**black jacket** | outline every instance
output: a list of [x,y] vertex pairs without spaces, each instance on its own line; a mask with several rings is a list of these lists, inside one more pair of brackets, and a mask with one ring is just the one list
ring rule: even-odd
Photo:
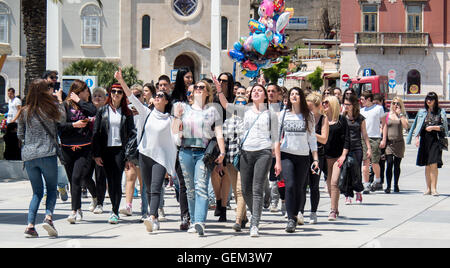
[[78,104],[79,110],[74,109],[66,102],[64,102],[64,106],[66,113],[66,121],[58,124],[59,134],[62,144],[67,145],[78,145],[87,144],[92,142],[92,127],[89,122],[85,128],[74,128],[72,124],[80,120],[86,119],[89,117],[93,117],[97,114],[97,110],[93,103],[80,100]]
[[[98,109],[94,126],[93,141],[93,157],[102,157],[107,147],[109,128],[110,128],[109,117],[109,105],[106,105]],[[136,131],[133,118],[133,115],[127,116],[123,114],[122,115],[120,127],[120,132],[122,147],[122,151],[124,154],[126,162],[130,160],[130,145],[136,138]]]
[[361,168],[357,161],[351,156],[347,156],[347,157],[342,166],[339,181],[339,188],[341,193],[353,197],[353,192],[360,192],[364,190],[361,180]]

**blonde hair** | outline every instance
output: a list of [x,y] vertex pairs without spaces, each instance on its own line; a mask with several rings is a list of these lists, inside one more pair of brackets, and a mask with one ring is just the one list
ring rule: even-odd
[[338,98],[334,96],[327,96],[324,101],[328,101],[330,109],[331,109],[331,120],[333,121],[337,121],[339,120],[340,110],[341,107],[340,106]]
[[393,107],[392,102],[393,102],[397,101],[400,105],[401,111],[402,114],[406,115],[406,112],[403,100],[400,97],[396,96],[398,97],[394,97],[392,101],[391,100],[390,111],[393,111]]
[[200,80],[197,84],[201,82],[202,83],[204,83],[208,92],[208,96],[206,100],[206,101],[205,105],[206,104],[212,103],[214,99],[214,95],[213,90],[211,86],[208,81],[207,81],[203,79],[204,80]]
[[320,93],[316,92],[311,92],[313,93],[308,94],[306,98],[306,101],[308,101],[312,103],[317,107],[318,106],[320,106],[322,99],[322,95]]
[[106,97],[106,90],[104,88],[100,87],[96,87],[96,89],[95,87],[92,93],[92,95],[94,95],[98,92],[99,92],[104,96]]
[[133,91],[135,90],[138,91],[142,94],[143,94],[143,86],[139,84],[135,84],[131,86],[130,90]]

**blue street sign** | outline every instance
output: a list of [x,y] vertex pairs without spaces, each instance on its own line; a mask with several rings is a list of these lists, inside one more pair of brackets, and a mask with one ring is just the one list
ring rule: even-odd
[[393,89],[393,87],[394,89],[396,85],[396,81],[394,79],[390,79],[392,80],[389,80],[389,87]]
[[94,85],[94,81],[91,79],[89,78],[85,80],[86,83],[89,88],[90,88]]
[[371,76],[372,74],[372,73],[371,69],[364,69],[363,74],[363,76]]

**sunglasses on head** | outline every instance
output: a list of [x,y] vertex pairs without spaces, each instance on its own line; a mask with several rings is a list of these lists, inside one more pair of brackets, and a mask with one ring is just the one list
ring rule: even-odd
[[203,90],[207,87],[203,85],[204,86],[194,86],[194,90],[201,89],[199,90]]
[[115,94],[122,95],[123,93],[123,91],[121,90],[116,90],[112,89],[111,92],[111,94]]

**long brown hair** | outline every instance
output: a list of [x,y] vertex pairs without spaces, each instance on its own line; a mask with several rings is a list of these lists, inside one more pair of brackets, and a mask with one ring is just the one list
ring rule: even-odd
[[296,90],[295,91],[299,92],[300,98],[300,111],[304,118],[306,123],[306,127],[309,132],[313,132],[310,128],[309,122],[312,121],[311,114],[306,101],[305,95],[302,89],[298,87],[294,87],[289,90],[288,95],[288,102],[286,106],[286,108],[292,112],[293,111],[292,104],[290,100],[290,96],[292,92],[292,91]]
[[79,108],[77,104],[70,98],[71,93],[74,93],[78,95],[85,90],[89,88],[88,87],[87,84],[83,81],[76,79],[75,79],[71,86],[67,97],[65,101],[72,107],[76,110],[79,110]]
[[[121,110],[124,115],[128,116],[132,116],[132,112],[128,107],[127,101],[127,97],[125,94],[125,92],[123,92],[122,97],[120,105]],[[114,83],[108,90],[108,95],[106,101],[105,100],[106,105],[110,105],[112,108],[112,104],[111,91],[114,87],[116,89],[120,89],[123,91],[123,89],[119,83]]]
[[[26,99],[26,104],[22,109],[27,111],[27,121],[29,122],[32,116],[39,115],[43,120],[50,119],[55,121],[59,121],[61,117],[61,113],[59,109],[59,105],[57,100],[49,92],[49,85],[47,81],[43,79],[36,79],[31,82]],[[20,115],[23,116],[23,113]]]
[[[357,97],[357,96],[352,94],[348,97],[345,97],[344,101],[345,103],[345,100],[349,101],[352,105],[352,115],[353,119],[356,119],[360,114],[360,106],[359,101]],[[346,115],[347,115],[346,111],[345,114]]]

